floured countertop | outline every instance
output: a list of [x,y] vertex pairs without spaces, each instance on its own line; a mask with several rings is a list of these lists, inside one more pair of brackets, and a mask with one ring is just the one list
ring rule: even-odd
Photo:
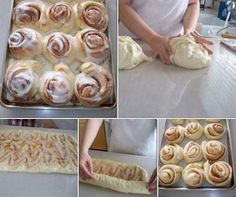
[[[220,43],[219,39],[215,38],[213,47],[214,54],[212,58],[212,64],[210,67],[199,70],[188,70],[172,65],[164,65],[157,59],[151,62],[146,62],[133,69],[129,70],[119,71],[119,109],[120,117],[173,117],[181,118],[182,117],[194,118],[199,117],[236,117],[236,107],[235,103],[236,99],[236,53]],[[144,44],[139,42],[146,53],[150,52]]]

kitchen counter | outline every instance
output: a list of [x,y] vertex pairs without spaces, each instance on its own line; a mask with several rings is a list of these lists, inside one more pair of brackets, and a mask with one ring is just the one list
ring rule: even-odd
[[[212,58],[212,63],[210,67],[198,70],[191,70],[180,68],[174,65],[164,65],[157,59],[150,62],[145,62],[133,69],[129,70],[123,70],[119,72],[119,109],[120,117],[134,117],[132,118],[141,117],[143,118],[148,117],[194,117],[236,117],[236,107],[235,103],[236,97],[236,53],[221,44],[218,38],[214,38],[214,47],[212,47],[214,54]],[[150,54],[150,49],[141,42],[139,42],[145,52]]]
[[[231,197],[235,197],[236,195],[236,188],[232,189],[234,190],[214,191],[203,191],[199,190],[183,191],[176,191],[176,190],[173,192],[160,190],[159,193],[159,197],[185,197],[189,196],[194,197],[225,197],[223,196]],[[236,120],[229,120],[229,125],[231,132],[233,151],[233,158],[236,158],[236,131]],[[163,119],[161,120],[160,121],[160,127],[159,125],[160,131],[160,142],[161,140],[161,135],[162,137],[164,132],[165,120]],[[236,169],[236,165],[235,163],[234,169]]]
[[[143,167],[147,170],[149,177],[150,177],[152,173],[156,166],[156,159],[151,157],[147,157],[139,156],[124,154],[115,153],[98,151],[91,151],[89,152],[91,156],[92,157],[97,158],[114,160],[116,161],[129,163],[133,164],[137,164]],[[79,192],[79,196],[81,197],[85,197],[89,196],[94,197],[92,196],[101,197],[112,197],[110,196],[117,197],[124,197],[141,196],[139,197],[146,196],[155,197],[156,195],[155,194],[149,195],[148,195],[126,194],[117,192],[112,190],[102,188],[82,183],[80,183]]]
[[[81,110],[83,109],[75,110],[77,109],[69,110],[51,110],[45,109],[41,110],[17,109],[10,109],[0,106],[0,118],[56,118],[76,118],[80,117],[81,118],[85,117],[88,118],[92,117],[97,118],[95,117],[111,118],[117,116],[117,107],[110,109],[98,109],[100,110],[89,109]],[[10,10],[11,9],[9,1],[1,0],[0,13],[1,28],[0,35],[0,62],[4,62],[3,61],[5,57],[4,52],[7,45],[8,36],[8,32],[10,25],[8,21],[11,16]],[[116,1],[108,1],[107,7],[111,10],[109,18],[113,18],[116,22]],[[110,34],[114,42],[113,45],[112,54],[116,54],[116,27]],[[112,55],[113,62],[116,62],[116,55]]]

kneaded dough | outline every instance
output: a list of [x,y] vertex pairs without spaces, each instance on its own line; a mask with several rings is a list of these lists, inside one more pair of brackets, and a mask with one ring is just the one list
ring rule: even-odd
[[195,42],[195,40],[193,36],[189,35],[182,35],[184,36],[177,37],[170,40],[170,44],[172,48],[173,52],[173,53],[170,58],[171,63],[177,65],[177,66],[189,69],[200,69],[206,67],[210,65],[211,58],[206,49],[204,49],[202,45]]
[[28,131],[23,130],[19,129],[18,131],[14,130],[0,131],[0,171],[26,172],[37,173],[56,173],[77,174],[77,143],[75,138],[67,134],[52,132],[44,132],[36,130]]
[[119,69],[131,69],[135,67],[145,61],[150,61],[153,59],[151,58],[146,56],[143,51],[139,44],[134,41],[131,37],[125,36],[119,36]]
[[80,181],[89,184],[99,186],[105,188],[111,189],[120,192],[125,193],[146,194],[150,194],[150,193],[146,187],[148,180],[148,178],[146,170],[141,167],[137,165],[132,165],[124,163],[121,163],[109,160],[96,159],[92,159],[94,170],[95,176],[95,180],[86,180],[80,179]]

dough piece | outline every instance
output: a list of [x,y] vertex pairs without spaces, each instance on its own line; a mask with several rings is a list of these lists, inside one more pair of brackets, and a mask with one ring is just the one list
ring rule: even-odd
[[219,186],[220,187],[229,185],[231,181],[232,177],[232,169],[230,165],[224,161],[218,161],[211,165],[209,164],[211,163],[207,162],[204,165],[204,171],[206,179],[209,183],[215,186]]
[[183,148],[180,146],[176,144],[169,144],[171,145],[166,145],[161,149],[160,154],[160,158],[162,162],[162,163],[167,164],[175,164],[179,163],[179,161],[183,159]]
[[205,179],[203,167],[203,163],[202,162],[200,163],[192,163],[187,165],[184,169],[182,173],[182,178],[185,184],[190,187],[194,188],[201,187],[203,184]]
[[153,59],[148,57],[144,54],[144,53],[142,49],[131,37],[125,36],[119,36],[119,69],[131,69],[135,67],[145,61],[150,61]]
[[209,66],[211,58],[206,49],[204,49],[202,45],[195,42],[195,40],[193,36],[189,35],[182,35],[184,36],[174,38],[170,40],[170,44],[172,48],[173,52],[173,53],[170,57],[170,61],[177,66],[189,69],[200,69]]
[[148,183],[148,178],[146,170],[139,166],[107,160],[97,159],[92,159],[93,164],[93,168],[95,175],[95,180],[84,180],[80,179],[80,181],[86,183],[106,188],[114,190],[119,192],[126,193],[146,194],[150,194],[147,188],[146,187],[147,181]]
[[170,165],[165,165],[160,168],[159,171],[159,182],[161,186],[171,186],[175,184],[180,180],[181,174],[183,170],[183,168],[181,166],[169,164]]
[[223,119],[207,119],[205,120],[209,123],[218,123],[222,122]]
[[225,156],[226,152],[226,148],[224,144],[219,141],[213,140],[211,141],[203,141],[201,145],[204,158],[209,161],[210,165],[211,164],[222,159]]
[[180,126],[175,126],[177,127],[172,127],[168,128],[165,132],[164,137],[167,142],[168,143],[170,144],[177,143],[181,142],[184,138],[184,134],[186,130],[184,127]]
[[58,173],[77,174],[77,146],[76,139],[71,136],[67,134],[52,132],[44,132],[37,130],[28,131],[20,129],[18,130],[5,130],[0,132],[0,171],[30,172],[35,173]]
[[219,123],[211,123],[213,124],[208,124],[204,129],[204,135],[209,139],[218,139],[223,138],[221,137],[225,134],[225,130],[223,125]]
[[201,161],[203,157],[201,146],[197,143],[193,141],[191,141],[187,143],[184,148],[184,158],[186,162],[187,163],[191,163]]
[[184,119],[172,119],[171,122],[173,125],[183,125],[185,121]]
[[191,122],[187,125],[185,133],[185,137],[190,138],[188,139],[196,140],[202,137],[203,133],[204,128],[203,130],[203,128],[198,121],[193,121],[195,122]]

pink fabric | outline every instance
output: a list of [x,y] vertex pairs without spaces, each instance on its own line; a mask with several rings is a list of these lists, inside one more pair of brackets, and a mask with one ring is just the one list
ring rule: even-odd
[[189,5],[197,2],[199,0],[189,0]]

